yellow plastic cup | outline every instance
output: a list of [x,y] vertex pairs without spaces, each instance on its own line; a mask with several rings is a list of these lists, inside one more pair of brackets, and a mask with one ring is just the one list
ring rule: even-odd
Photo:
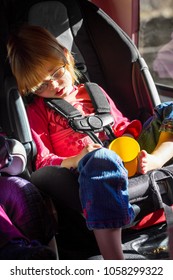
[[117,153],[121,158],[123,162],[125,167],[128,171],[128,177],[130,177],[134,176],[137,170],[137,157],[140,150],[140,147],[137,141],[134,139],[130,137],[126,136],[122,136],[122,137],[117,138],[110,143],[109,148],[111,150]]

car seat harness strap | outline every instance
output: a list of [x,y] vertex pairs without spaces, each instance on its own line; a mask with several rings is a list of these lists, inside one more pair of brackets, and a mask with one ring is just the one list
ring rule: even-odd
[[[173,226],[173,210],[172,206],[173,202],[173,193],[172,189],[173,177],[173,173],[165,167],[163,168],[162,168],[152,171],[149,176],[150,180],[150,187],[152,188],[153,192],[153,201],[155,204],[155,208],[157,209],[161,208],[164,209],[166,221],[167,223],[167,227],[172,226]],[[160,180],[161,181],[162,181],[159,185],[159,182],[160,181],[156,179],[156,176],[159,172],[164,174],[168,176],[164,179]],[[162,192],[164,193],[165,190],[168,195],[167,194],[167,199],[169,199],[169,201],[164,201],[162,196]]]
[[63,99],[59,98],[53,99],[47,99],[49,98],[44,99],[45,103],[51,108],[55,110],[56,112],[60,114],[68,120],[69,124],[72,128],[74,130],[81,133],[85,133],[90,136],[92,140],[96,143],[100,143],[102,145],[106,146],[108,142],[102,143],[95,133],[99,132],[104,131],[108,137],[109,141],[115,140],[115,136],[112,130],[112,126],[114,122],[113,116],[111,115],[109,102],[98,85],[94,83],[87,82],[84,85],[90,97],[94,107],[95,111],[95,115],[84,116],[74,107],[69,103]]

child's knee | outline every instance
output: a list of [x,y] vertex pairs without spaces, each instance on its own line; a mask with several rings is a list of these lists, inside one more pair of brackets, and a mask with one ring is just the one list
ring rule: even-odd
[[127,172],[120,157],[114,152],[106,148],[102,148],[93,151],[84,156],[84,157],[80,162],[78,168],[79,172],[83,171],[83,173],[85,168],[85,174],[90,174],[97,171],[97,173],[99,172],[106,171],[110,171],[112,170],[116,172],[117,170],[120,174],[121,172],[125,173]]

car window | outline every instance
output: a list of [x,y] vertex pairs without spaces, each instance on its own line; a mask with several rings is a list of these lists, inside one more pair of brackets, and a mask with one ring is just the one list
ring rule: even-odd
[[139,48],[140,52],[144,58],[149,67],[151,73],[155,82],[173,87],[173,0],[164,0],[166,1],[158,0],[140,0],[140,23],[139,44]]

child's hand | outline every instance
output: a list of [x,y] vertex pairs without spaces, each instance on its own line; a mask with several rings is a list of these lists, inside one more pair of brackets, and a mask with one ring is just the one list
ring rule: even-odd
[[73,168],[77,168],[78,166],[79,161],[88,153],[93,151],[94,150],[98,149],[102,147],[100,144],[93,143],[88,145],[83,149],[79,155],[67,158],[66,160],[65,158],[61,164],[61,167],[65,167],[70,169],[71,167]]
[[133,138],[135,137],[131,134],[127,133],[126,133],[121,136],[126,136],[132,138]]
[[101,148],[102,146],[99,144],[93,143],[95,144],[88,144],[77,157],[78,157],[78,162],[88,153],[93,151],[94,150]]
[[100,144],[92,143],[94,144],[89,144],[82,150],[80,154],[75,157],[75,166],[76,164],[75,168],[77,168],[79,161],[88,153],[93,151],[94,150],[98,149],[102,147]]

